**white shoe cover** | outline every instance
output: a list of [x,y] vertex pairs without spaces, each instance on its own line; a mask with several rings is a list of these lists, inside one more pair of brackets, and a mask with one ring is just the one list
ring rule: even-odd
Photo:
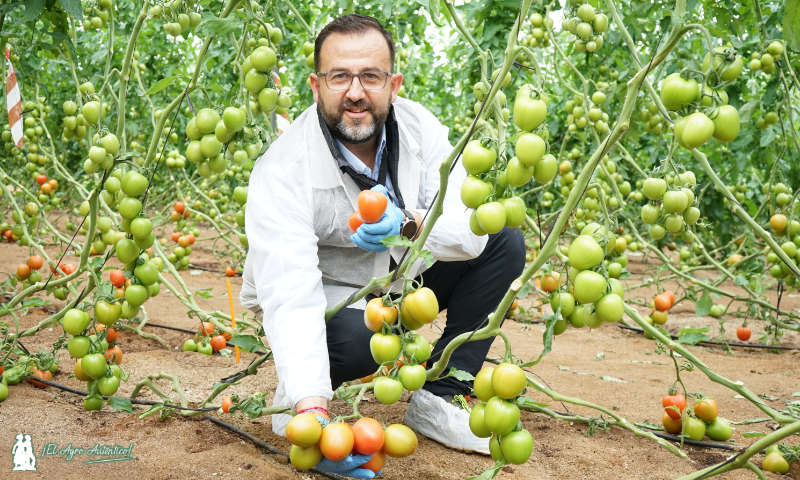
[[481,438],[474,435],[469,426],[469,412],[423,389],[417,391],[412,395],[409,406],[405,414],[404,423],[418,433],[453,449],[478,453],[489,455],[489,438]]

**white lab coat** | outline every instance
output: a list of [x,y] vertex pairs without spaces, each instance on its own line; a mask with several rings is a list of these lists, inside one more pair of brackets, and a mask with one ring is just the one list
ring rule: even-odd
[[[264,330],[274,357],[279,382],[273,404],[294,406],[296,402],[308,396],[332,397],[324,315],[326,307],[335,305],[374,277],[389,273],[390,254],[398,261],[404,250],[398,246],[379,254],[362,250],[351,242],[348,218],[356,208],[359,189],[350,177],[340,172],[323,136],[314,104],[303,112],[255,163],[249,180],[248,199],[245,211],[245,226],[249,247],[244,270],[240,301],[244,307],[262,313]],[[439,165],[453,149],[448,140],[448,130],[426,109],[416,102],[399,98],[394,104],[400,142],[399,150],[398,181],[406,209],[424,214],[439,188]],[[451,174],[444,205],[444,213],[437,221],[425,245],[436,260],[453,261],[475,258],[483,251],[488,237],[475,236],[468,227],[469,212],[460,201],[460,187],[466,173],[459,164]],[[420,259],[408,274],[415,276],[424,271],[425,265]],[[365,308],[362,299],[351,308]],[[393,289],[398,292],[403,286],[397,281]]]

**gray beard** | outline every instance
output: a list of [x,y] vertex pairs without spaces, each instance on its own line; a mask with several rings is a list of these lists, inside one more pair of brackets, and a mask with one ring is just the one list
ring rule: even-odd
[[370,108],[369,111],[374,120],[370,123],[366,124],[361,120],[354,120],[353,125],[348,125],[344,118],[344,107],[339,113],[338,118],[329,116],[326,110],[325,105],[321,100],[319,102],[324,120],[334,137],[345,143],[354,144],[359,144],[367,142],[377,135],[387,119],[389,108],[387,108],[384,116],[377,115],[374,109]]

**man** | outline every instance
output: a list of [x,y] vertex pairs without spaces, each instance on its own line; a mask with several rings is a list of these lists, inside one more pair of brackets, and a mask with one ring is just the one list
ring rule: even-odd
[[[378,370],[369,351],[370,332],[363,323],[364,299],[342,310],[325,325],[324,310],[342,301],[372,278],[389,273],[404,252],[399,246],[387,250],[380,240],[401,233],[411,239],[419,232],[426,209],[432,204],[439,187],[439,165],[451,151],[446,128],[420,104],[396,97],[403,77],[394,71],[394,47],[390,35],[374,18],[347,14],[324,27],[315,41],[315,72],[309,76],[316,104],[306,109],[257,161],[250,176],[249,197],[245,214],[249,250],[245,265],[241,301],[244,306],[262,313],[265,332],[274,356],[279,381],[273,404],[326,413],[335,387]],[[437,261],[420,276],[423,284],[435,291],[441,308],[448,308],[447,324],[430,360],[431,365],[451,338],[480,327],[524,266],[524,245],[519,231],[506,228],[497,235],[478,237],[468,229],[469,213],[458,198],[465,170],[459,165],[450,176],[443,212],[424,245]],[[468,393],[471,385],[450,378],[428,383],[412,396],[404,421],[419,433],[457,449],[488,453],[488,440],[475,437],[469,430],[467,413],[450,402],[453,395]],[[348,228],[348,218],[355,209],[358,192],[369,187],[387,193],[391,201],[379,223],[362,225],[354,234]],[[481,368],[492,340],[467,343],[455,351],[448,366],[475,373]],[[289,415],[273,415],[274,432],[283,434]],[[426,266],[420,260],[412,269],[411,276],[420,273]],[[392,291],[401,292],[401,284],[394,282]]]

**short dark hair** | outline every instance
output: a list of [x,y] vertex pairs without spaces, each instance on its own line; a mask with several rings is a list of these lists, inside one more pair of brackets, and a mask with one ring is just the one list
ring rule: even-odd
[[358,14],[348,14],[337,18],[326,25],[320,32],[315,40],[314,55],[314,65],[315,71],[319,71],[320,61],[320,53],[323,42],[329,35],[334,33],[349,34],[363,33],[371,29],[378,31],[383,36],[387,43],[390,51],[391,71],[394,67],[395,49],[391,34],[382,26],[378,20],[372,17]]

